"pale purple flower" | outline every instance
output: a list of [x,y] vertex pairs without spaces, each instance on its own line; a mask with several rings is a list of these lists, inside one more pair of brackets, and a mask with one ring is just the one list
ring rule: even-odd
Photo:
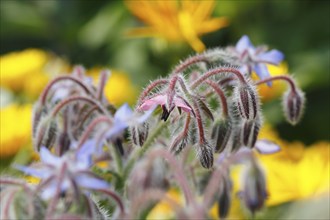
[[131,109],[128,104],[125,103],[125,104],[120,107],[116,112],[114,116],[114,121],[113,125],[106,134],[105,136],[109,139],[113,139],[117,137],[122,134],[122,133],[127,127],[136,125],[145,122],[153,112],[156,106],[154,105],[147,109],[148,111],[146,112],[142,115],[138,115],[134,113]]
[[[93,146],[91,146],[93,142],[86,142],[76,153],[70,152],[61,157],[58,157],[52,154],[47,148],[43,147],[41,148],[40,153],[41,163],[28,167],[17,165],[15,167],[27,174],[41,179],[41,197],[46,200],[53,197],[58,196],[58,193],[68,192],[71,188],[76,192],[85,189],[97,190],[109,188],[109,184],[105,181],[99,178],[89,170],[92,164],[91,157]],[[59,186],[60,191],[57,190]]]
[[280,151],[281,149],[277,144],[271,141],[264,139],[257,141],[254,147],[255,147],[257,151],[261,154],[272,154]]
[[[241,64],[241,71],[246,74],[251,74],[254,70],[261,80],[270,77],[270,74],[267,68],[266,64],[279,65],[281,61],[282,61],[284,57],[283,53],[277,50],[273,49],[274,50],[267,51],[267,47],[264,46],[254,47],[247,35],[244,35],[237,43],[234,51],[238,57]],[[271,85],[271,81],[266,84]]]

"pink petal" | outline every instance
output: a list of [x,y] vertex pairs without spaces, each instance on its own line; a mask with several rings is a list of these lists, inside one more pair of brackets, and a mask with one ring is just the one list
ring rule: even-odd
[[176,107],[180,107],[183,111],[187,112],[191,112],[192,110],[184,101],[183,99],[178,97],[174,97],[174,103]]
[[138,110],[146,111],[150,109],[155,105],[165,105],[167,97],[166,95],[158,95],[154,97],[146,100],[139,106]]

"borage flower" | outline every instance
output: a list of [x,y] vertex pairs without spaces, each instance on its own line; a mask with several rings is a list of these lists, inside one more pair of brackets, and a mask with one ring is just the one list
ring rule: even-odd
[[[236,48],[231,48],[238,58],[241,66],[240,70],[244,73],[251,75],[254,70],[260,79],[264,79],[270,77],[270,74],[267,68],[266,64],[277,65],[282,61],[284,57],[283,53],[279,51],[274,49],[267,52],[267,47],[264,46],[254,47],[247,35],[244,35],[238,42],[235,47]],[[271,81],[266,84],[271,85]]]
[[64,193],[68,193],[70,189],[74,189],[74,192],[80,194],[80,189],[105,189],[109,188],[108,183],[98,178],[88,169],[92,164],[90,154],[85,150],[94,148],[90,144],[86,144],[75,154],[68,153],[61,157],[54,156],[46,147],[41,147],[40,154],[41,163],[39,163],[34,166],[28,167],[17,165],[15,167],[27,174],[42,179],[39,186],[42,198],[46,200]]
[[162,120],[166,121],[170,114],[176,106],[177,108],[178,106],[179,111],[184,110],[182,111],[194,113],[191,107],[187,101],[185,99],[178,95],[174,95],[174,97],[170,99],[172,101],[169,101],[169,96],[164,94],[160,94],[146,100],[142,102],[142,103],[138,108],[138,110],[145,111],[150,110],[153,106],[157,105],[161,105],[162,109],[163,109],[163,113],[161,117]]

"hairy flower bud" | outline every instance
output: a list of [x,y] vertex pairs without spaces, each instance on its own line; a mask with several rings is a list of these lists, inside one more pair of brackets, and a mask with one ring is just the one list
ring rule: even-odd
[[201,165],[205,168],[211,168],[213,165],[213,154],[212,147],[205,141],[206,142],[201,145],[198,145],[197,148],[197,157],[199,158]]
[[221,219],[226,218],[229,212],[231,203],[231,198],[232,184],[231,180],[227,177],[223,176],[223,181],[221,182],[221,186],[220,195],[218,199],[218,214]]
[[211,137],[215,142],[215,152],[220,153],[230,144],[230,140],[232,135],[232,130],[233,132],[231,120],[228,118],[224,119],[222,119],[215,122],[212,130]]
[[259,97],[256,91],[256,88],[251,84],[246,83],[248,84],[240,84],[235,88],[234,93],[234,97],[235,97],[238,110],[238,112],[241,118],[249,119],[253,119],[256,118],[259,113],[260,110]]
[[51,148],[54,143],[56,139],[56,134],[58,129],[55,121],[54,120],[47,117],[48,118],[43,118],[38,125],[37,129],[36,130],[36,134],[34,140],[34,146],[36,151],[39,151],[42,146],[44,146],[48,148]]
[[145,122],[139,125],[133,126],[131,129],[131,134],[132,140],[135,145],[142,146],[147,138],[148,137],[149,125],[147,122]]
[[242,124],[241,136],[242,144],[250,148],[253,148],[256,142],[259,132],[261,125],[261,121],[259,117],[256,118],[252,120],[244,120]]
[[264,174],[260,166],[255,162],[257,161],[252,161],[251,163],[245,171],[243,179],[244,179],[244,189],[242,193],[243,199],[244,202],[247,208],[253,213],[262,208],[264,204],[267,197],[266,186],[266,182]]
[[292,124],[293,125],[297,124],[300,120],[303,114],[304,106],[305,102],[305,98],[304,94],[300,89],[296,88],[295,91],[291,90],[288,91],[284,94],[283,99],[283,107],[285,116],[288,122]]

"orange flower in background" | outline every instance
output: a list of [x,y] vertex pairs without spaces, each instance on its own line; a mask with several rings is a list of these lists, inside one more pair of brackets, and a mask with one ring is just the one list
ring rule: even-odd
[[129,33],[131,36],[152,37],[162,38],[170,42],[187,42],[195,51],[200,52],[204,50],[205,46],[200,39],[201,36],[207,33],[213,32],[227,26],[228,24],[228,19],[224,17],[212,18],[211,16],[215,6],[215,1],[160,1],[162,0],[150,1],[143,0],[141,1],[126,1],[126,4],[129,10],[139,19],[147,25],[146,27],[132,29]]

